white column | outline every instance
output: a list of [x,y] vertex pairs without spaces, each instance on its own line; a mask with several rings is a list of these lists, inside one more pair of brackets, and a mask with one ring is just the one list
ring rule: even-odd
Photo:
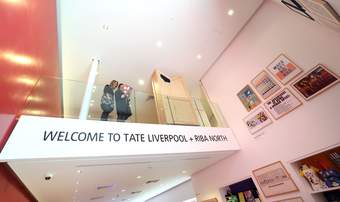
[[95,58],[92,60],[91,68],[89,74],[86,88],[82,102],[79,118],[80,119],[85,120],[87,119],[90,106],[91,98],[95,81],[96,79],[98,69],[100,61],[99,59]]

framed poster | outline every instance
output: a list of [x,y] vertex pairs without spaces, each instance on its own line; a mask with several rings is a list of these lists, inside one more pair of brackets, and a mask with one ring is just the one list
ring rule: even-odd
[[261,101],[254,92],[248,84],[247,86],[242,89],[237,95],[244,106],[248,112],[255,108],[257,106],[261,103]]
[[291,85],[305,100],[309,100],[339,82],[339,77],[326,68],[323,64],[319,64],[309,71],[295,82]]
[[268,71],[278,80],[283,84],[286,84],[295,77],[302,72],[302,69],[300,68],[294,63],[286,56],[284,54],[280,54],[267,68]]
[[277,201],[274,202],[304,202],[304,200],[300,197],[297,197],[293,198],[289,198]]
[[270,96],[281,88],[278,84],[266,71],[263,71],[257,75],[251,82],[251,83],[256,90],[262,97],[264,99],[268,98]]
[[295,96],[286,88],[285,88],[267,101],[264,104],[265,107],[276,120],[287,114],[293,110],[303,104],[302,103],[302,102]]
[[252,171],[254,176],[260,187],[265,197],[269,197],[287,193],[294,192],[299,190],[298,188],[281,162],[282,161],[278,161],[278,162],[273,163],[263,167],[257,169]]
[[248,129],[251,134],[253,134],[264,128],[272,123],[272,121],[265,110],[261,107],[260,107],[257,109],[245,118],[244,119],[245,124],[246,124]]

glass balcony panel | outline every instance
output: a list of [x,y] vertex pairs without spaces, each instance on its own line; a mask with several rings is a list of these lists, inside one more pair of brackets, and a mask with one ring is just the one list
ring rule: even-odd
[[[226,127],[225,121],[219,108],[216,104],[205,99],[195,98],[172,97],[160,94],[156,95],[155,94],[132,90],[128,97],[129,109],[131,114],[125,122],[138,123],[165,124],[186,125],[190,125],[210,127]],[[80,112],[87,84],[83,82],[57,78],[50,78],[49,77],[39,79],[31,93],[27,98],[22,114],[29,115],[69,118],[78,119]],[[103,111],[101,106],[101,102],[105,85],[97,85],[93,86],[87,119],[90,120],[101,120]],[[114,98],[114,107],[112,111],[109,115],[107,121],[117,121],[117,105]]]

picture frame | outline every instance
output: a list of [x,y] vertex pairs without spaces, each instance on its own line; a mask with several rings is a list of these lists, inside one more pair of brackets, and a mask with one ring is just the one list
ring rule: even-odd
[[264,105],[267,110],[272,116],[275,120],[277,120],[284,116],[295,109],[302,105],[302,102],[287,88],[285,88],[279,92],[272,97],[264,103]]
[[255,77],[251,82],[252,85],[255,89],[259,95],[261,95],[262,98],[265,99],[269,97],[281,88],[279,84],[269,75],[269,73],[263,70],[258,74]]
[[207,200],[201,201],[204,202],[218,202],[217,198],[212,198]]
[[265,197],[270,197],[279,195],[299,191],[299,189],[284,166],[281,161],[278,161],[273,163],[257,169],[253,170],[252,172],[263,193]]
[[302,72],[303,70],[290,59],[284,54],[282,53],[278,56],[266,67],[267,71],[271,73],[280,83],[284,85],[288,83]]
[[277,201],[274,202],[304,202],[303,198],[299,197],[295,197],[293,198],[289,198]]
[[245,122],[249,132],[252,134],[254,134],[269,125],[272,124],[272,121],[270,117],[267,112],[262,108],[264,107],[260,107],[258,108],[242,120]]
[[248,85],[246,85],[237,95],[241,102],[248,112],[255,108],[256,107],[260,104],[261,104],[261,101],[255,93],[253,89]]
[[307,101],[311,99],[325,91],[338,83],[339,83],[339,78],[336,74],[332,72],[325,66],[321,64],[319,64],[307,72],[297,80],[291,85],[294,90],[298,92],[300,96],[301,96]]

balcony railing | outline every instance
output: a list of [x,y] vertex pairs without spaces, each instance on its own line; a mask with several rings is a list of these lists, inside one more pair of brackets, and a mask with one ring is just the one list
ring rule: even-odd
[[[163,98],[163,107],[156,106],[155,97],[152,93],[148,93],[139,91],[132,91],[129,97],[129,106],[131,110],[131,116],[124,122],[143,123],[151,123],[155,124],[159,123],[166,124],[189,125],[194,125],[210,127],[226,127],[226,124],[218,106],[206,99],[198,98],[186,98],[172,97],[161,95],[156,95]],[[21,114],[30,115],[58,117],[78,119],[80,112],[86,88],[86,83],[77,81],[57,78],[41,78],[36,82],[34,87],[26,101],[25,108]],[[103,93],[104,85],[95,85],[92,90],[91,101],[90,101],[87,119],[92,120],[101,120],[102,113],[101,100]],[[114,109],[109,115],[107,121],[117,121],[117,112],[115,103]],[[160,121],[158,109],[160,111],[164,110],[165,121]],[[194,124],[185,121],[195,119]]]

